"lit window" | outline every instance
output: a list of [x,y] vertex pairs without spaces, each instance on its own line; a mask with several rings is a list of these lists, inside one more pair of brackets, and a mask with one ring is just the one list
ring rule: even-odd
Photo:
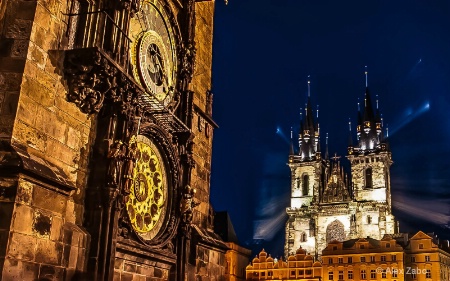
[[431,278],[431,271],[432,270],[428,269],[426,271],[426,278]]
[[381,256],[381,261],[384,262],[386,261],[386,256],[384,255]]
[[352,257],[348,257],[348,263],[352,263]]
[[365,182],[366,188],[371,188],[373,187],[372,182],[372,167],[371,169],[370,167],[365,170]]
[[371,216],[369,214],[367,217],[367,224],[371,224],[372,220]]
[[348,279],[351,280],[353,279],[353,271],[352,270],[348,270]]
[[430,261],[430,256],[425,256],[425,261],[428,262]]
[[392,276],[393,278],[397,278],[398,276],[398,269],[393,269],[392,272]]
[[328,261],[329,264],[332,264],[333,263],[333,259],[331,258],[329,258]]
[[366,262],[366,261],[365,257],[361,257],[360,260],[362,262]]
[[338,258],[338,263],[341,264],[343,263],[343,258]]
[[370,256],[370,258],[371,262],[375,262],[375,256]]
[[392,255],[391,258],[392,261],[396,261],[396,255]]
[[308,195],[309,179],[309,176],[308,175],[304,175],[303,178],[303,187],[302,191],[303,195],[304,196]]
[[366,271],[365,270],[361,270],[360,274],[361,272],[361,279],[366,279]]
[[301,242],[306,242],[307,239],[306,234],[307,233],[302,233],[301,238]]

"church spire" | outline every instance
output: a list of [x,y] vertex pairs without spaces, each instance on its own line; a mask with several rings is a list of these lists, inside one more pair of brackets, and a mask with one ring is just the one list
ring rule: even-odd
[[[307,84],[308,90],[308,94],[307,101],[305,109],[305,115],[301,122],[299,137],[299,154],[303,161],[310,161],[317,158],[318,147],[319,137],[319,128],[318,124],[315,119],[314,114],[311,103],[311,85],[310,76],[308,76]],[[318,116],[318,109],[317,111],[316,116]]]
[[[361,153],[374,152],[378,152],[383,149],[387,146],[382,145],[383,139],[382,133],[383,129],[382,119],[379,107],[379,102],[378,95],[376,95],[376,100],[375,112],[372,103],[372,98],[368,86],[368,77],[367,65],[365,68],[365,75],[366,85],[364,97],[364,101],[363,112],[362,112],[358,101],[358,122],[357,127],[358,145],[352,149],[349,141],[349,148],[348,153],[353,155],[353,152]],[[351,124],[349,121],[349,127]]]
[[290,137],[290,155],[294,155],[294,151],[293,140],[293,130],[291,126]]

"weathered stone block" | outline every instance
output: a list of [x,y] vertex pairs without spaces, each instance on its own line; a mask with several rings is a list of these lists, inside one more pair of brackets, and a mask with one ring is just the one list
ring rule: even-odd
[[63,268],[54,266],[46,265],[41,265],[39,274],[39,278],[43,279],[44,280],[62,280],[63,276],[64,270]]
[[136,271],[136,264],[134,263],[126,262],[125,260],[124,265],[124,271],[129,272],[135,273]]
[[48,55],[42,48],[36,45],[32,42],[30,40],[29,47],[27,57],[28,60],[33,62],[36,63],[39,68],[44,69]]
[[33,184],[30,182],[25,180],[21,180],[19,184],[16,198],[16,202],[21,204],[28,205],[28,207],[31,203],[33,188],[34,184]]
[[33,209],[28,206],[19,204],[16,204],[15,211],[13,215],[13,217],[11,227],[11,231],[12,231],[24,234],[31,235],[33,234],[31,221],[32,223],[33,219]]
[[9,230],[11,225],[11,220],[14,207],[14,204],[11,202],[0,202],[0,229],[5,230]]
[[25,76],[22,83],[22,94],[23,94],[27,95],[40,104],[46,107],[50,107],[54,105],[54,95],[53,91],[52,91],[41,84],[35,80],[27,77]]
[[28,39],[30,35],[32,27],[33,22],[30,20],[19,19],[15,19],[6,25],[5,36],[7,38],[24,39]]
[[17,9],[15,11],[15,17],[19,19],[28,20],[33,20],[37,3],[37,1],[15,1],[17,5]]
[[3,115],[10,115],[15,116],[17,108],[19,96],[20,95],[16,92],[10,92],[6,93],[5,97],[2,103],[2,105],[0,109],[0,114]]
[[123,272],[121,274],[121,279],[119,280],[124,281],[132,281],[133,279],[133,275],[129,273]]
[[22,267],[22,263],[18,261],[13,259],[8,258],[4,260],[3,271],[3,276],[2,276],[4,280],[22,280],[22,271],[23,271]]
[[25,64],[25,59],[21,58],[1,57],[0,58],[0,71],[3,72],[21,73],[23,71]]
[[138,266],[136,272],[137,270],[137,273],[147,276],[154,276],[154,269],[153,267],[143,266]]
[[10,73],[0,72],[0,89],[4,90],[5,91],[19,91],[22,80],[22,74],[18,73]]
[[64,221],[61,217],[57,216],[53,216],[50,233],[50,240],[59,241],[61,241],[62,240],[63,230]]
[[33,234],[39,236],[37,237],[45,238],[49,238],[50,234],[50,230],[52,225],[52,217],[50,214],[42,212],[41,210],[37,209],[36,209],[33,214],[32,227]]
[[60,214],[64,214],[65,209],[66,205],[66,197],[53,191],[37,186],[34,187],[33,194],[33,206],[54,212]]
[[63,251],[63,247],[61,243],[54,242],[44,238],[40,239],[37,239],[36,252],[35,262],[53,265],[60,265],[62,259]]
[[[0,257],[5,257],[7,246],[9,234],[9,231],[7,230],[0,230]],[[1,260],[0,263],[1,265]]]
[[22,276],[23,279],[21,280],[33,280],[33,281],[37,279],[39,275],[39,268],[40,268],[39,264],[38,264],[31,262],[22,261],[22,270],[23,271]]
[[121,281],[121,277],[120,272],[115,270],[114,272],[113,281]]
[[8,256],[16,259],[25,260],[30,260],[30,261],[34,260],[35,254],[36,242],[36,238],[32,236],[19,233],[14,233],[14,232],[10,234],[10,239],[8,248],[7,253]]

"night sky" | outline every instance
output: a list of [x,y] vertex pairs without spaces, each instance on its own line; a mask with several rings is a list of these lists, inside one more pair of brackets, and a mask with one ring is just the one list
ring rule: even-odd
[[358,97],[363,101],[365,87],[364,66],[368,66],[368,83],[373,99],[378,95],[385,126],[389,126],[389,137],[394,164],[391,168],[391,180],[394,214],[399,219],[401,232],[422,230],[436,232],[444,238],[450,231],[444,227],[450,220],[450,0],[396,1],[230,0],[227,6],[220,0],[216,0],[213,65],[214,119],[219,125],[214,137],[211,183],[211,200],[215,211],[228,210],[241,244],[253,249],[260,249],[261,245],[254,245],[255,241],[265,241],[262,245],[274,255],[283,255],[285,208],[289,206],[290,172],[287,165],[291,125],[297,136],[300,122],[300,108],[304,107],[307,97],[307,76],[311,76],[311,97],[313,105],[320,105],[319,115],[322,150],[325,146],[325,133],[329,133],[329,153],[345,156],[348,140],[348,121],[351,117],[355,133]]

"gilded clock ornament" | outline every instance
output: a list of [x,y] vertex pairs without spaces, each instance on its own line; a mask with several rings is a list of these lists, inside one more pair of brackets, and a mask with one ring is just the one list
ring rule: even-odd
[[169,19],[162,5],[157,1],[142,1],[140,11],[131,20],[130,24],[131,54],[131,62],[134,76],[136,81],[144,87],[147,93],[155,97],[166,106],[170,104],[174,95],[175,80],[177,67],[175,40],[173,29],[169,23]]
[[128,199],[126,206],[128,214],[132,227],[139,236],[145,240],[150,240],[156,236],[161,228],[164,222],[166,212],[167,200],[167,192],[168,184],[166,175],[166,171],[161,153],[154,143],[149,139],[143,136],[139,135],[136,140],[136,162],[134,167]]

